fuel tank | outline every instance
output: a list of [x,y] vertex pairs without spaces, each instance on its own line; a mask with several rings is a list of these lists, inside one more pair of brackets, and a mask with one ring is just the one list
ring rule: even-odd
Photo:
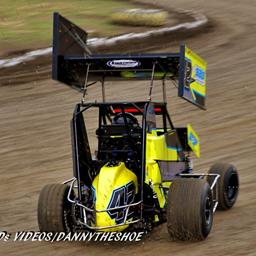
[[128,227],[128,225],[116,226],[116,225],[124,223],[126,214],[128,215],[127,220],[132,220],[133,216],[132,208],[127,214],[128,208],[109,210],[108,209],[127,205],[133,203],[134,201],[135,194],[138,193],[138,184],[137,177],[132,171],[127,168],[123,162],[118,163],[108,163],[101,168],[99,174],[95,178],[93,182],[94,197],[95,203],[95,209],[98,211],[107,210],[104,212],[96,212],[96,219],[95,223],[96,227],[114,226],[115,227],[106,228],[101,231],[121,231]]

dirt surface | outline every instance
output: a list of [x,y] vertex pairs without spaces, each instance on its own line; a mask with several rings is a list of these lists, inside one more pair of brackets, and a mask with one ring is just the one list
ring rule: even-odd
[[[148,51],[156,49],[156,46],[160,44],[162,45],[167,44],[175,39],[175,41],[184,39],[190,36],[195,36],[199,33],[202,33],[206,27],[209,33],[213,25],[209,22],[204,25],[188,30],[180,29],[179,31],[171,32],[167,32],[162,35],[160,39],[158,35],[151,35],[149,39],[148,37],[139,40],[136,38],[129,38],[125,40],[116,42],[115,44],[103,44],[95,46],[89,45],[91,52],[96,53],[118,53],[122,52],[123,54],[130,53]],[[10,86],[42,80],[49,79],[51,76],[51,54],[47,54],[28,61],[24,61],[14,66],[2,68],[0,66],[0,86]],[[189,23],[194,21],[193,13],[184,13],[171,7],[166,10],[169,13],[167,22],[164,27],[173,27],[178,24]],[[2,48],[0,51],[0,59],[9,59],[13,57],[19,57],[32,50],[15,50],[17,51],[10,50],[5,53]],[[155,27],[145,27],[141,26],[135,27],[123,26],[123,34],[143,32],[151,30],[155,30],[160,29]],[[158,8],[154,3],[140,3],[136,1],[132,1],[139,6],[137,7],[152,8]],[[94,37],[89,33],[89,40]]]
[[[214,31],[186,40],[186,43],[208,61],[208,110],[204,112],[176,97],[176,89],[172,86],[169,109],[175,124],[179,125],[191,123],[201,136],[202,148],[202,158],[195,161],[195,168],[199,170],[207,170],[212,163],[219,160],[233,163],[239,169],[241,186],[240,195],[236,206],[228,212],[216,212],[213,229],[207,240],[197,243],[170,242],[165,223],[156,229],[142,242],[135,244],[102,244],[88,243],[10,242],[0,241],[1,255],[119,255],[187,255],[191,256],[206,255],[256,255],[256,194],[255,190],[256,176],[254,170],[255,166],[256,138],[255,128],[256,120],[256,88],[254,84],[256,67],[255,60],[256,54],[256,25],[255,16],[256,6],[253,0],[220,0],[212,1],[164,0],[160,2],[169,6],[196,10],[205,14],[216,24]],[[36,216],[37,199],[41,188],[46,184],[63,181],[71,176],[72,170],[69,130],[69,123],[74,105],[81,98],[78,93],[49,80],[13,86],[0,87],[0,153],[1,157],[0,166],[1,185],[0,190],[0,228],[12,233],[23,230],[38,230]],[[137,99],[146,87],[140,83],[133,83],[121,93],[131,99]],[[177,48],[170,44],[163,44],[161,51],[172,51]],[[109,86],[109,96],[117,93],[118,85]],[[92,99],[99,91],[98,89],[91,94]],[[118,94],[111,97],[117,100]],[[156,92],[156,98],[160,94]]]

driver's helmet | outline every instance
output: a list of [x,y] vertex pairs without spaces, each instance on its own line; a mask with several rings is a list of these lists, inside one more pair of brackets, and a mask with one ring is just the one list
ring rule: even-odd
[[127,123],[129,125],[135,126],[139,126],[139,123],[136,117],[131,113],[121,113],[117,114],[114,118],[113,117],[112,124],[121,125],[125,125],[125,118]]

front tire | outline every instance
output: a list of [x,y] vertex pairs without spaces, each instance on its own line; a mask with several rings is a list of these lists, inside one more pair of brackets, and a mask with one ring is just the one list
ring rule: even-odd
[[[74,228],[72,214],[72,205],[67,199],[69,188],[67,185],[61,184],[51,184],[47,185],[41,190],[38,202],[38,220],[39,230],[42,232],[72,232]],[[72,190],[72,195],[74,195],[73,192]]]
[[231,208],[232,208],[236,201],[238,195],[239,189],[239,178],[238,173],[236,169],[233,165],[229,164],[221,163],[216,163],[210,168],[209,173],[213,174],[215,173],[220,175],[220,177],[217,183],[218,197],[218,204],[217,209],[220,210],[227,210]]
[[174,240],[203,240],[207,237],[211,230],[213,219],[213,205],[212,192],[208,183],[203,180],[199,179],[189,178],[180,178],[173,181],[169,189],[168,197],[167,218],[167,227],[170,237]]

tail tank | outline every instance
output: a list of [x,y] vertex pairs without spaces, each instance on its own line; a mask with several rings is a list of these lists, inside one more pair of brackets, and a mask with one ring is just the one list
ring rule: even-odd
[[138,184],[137,177],[131,170],[127,169],[123,162],[119,162],[114,164],[108,163],[102,167],[99,173],[95,178],[93,182],[94,197],[95,203],[95,209],[98,211],[107,210],[104,212],[96,212],[96,219],[95,223],[96,227],[116,226],[115,227],[104,229],[101,231],[121,231],[128,227],[128,225],[118,226],[115,225],[124,223],[126,214],[128,215],[127,220],[128,221],[132,220],[132,210],[130,209],[128,213],[127,213],[128,209],[126,208],[112,210],[108,210],[108,209],[127,205],[133,203],[135,196],[138,192]]

